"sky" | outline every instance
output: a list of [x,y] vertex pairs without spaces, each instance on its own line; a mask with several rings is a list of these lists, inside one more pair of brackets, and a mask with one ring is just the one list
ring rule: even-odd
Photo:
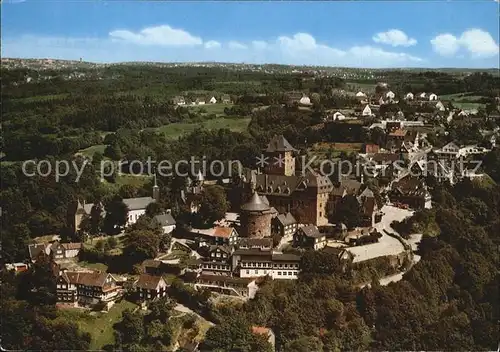
[[499,67],[499,0],[401,1],[292,1],[241,2],[215,1],[186,1],[164,2],[157,1],[25,0],[3,0],[2,8],[1,57],[71,59],[98,62],[154,61],[159,62],[197,62],[208,61],[246,63],[276,63],[281,64],[379,68],[392,67],[447,67],[492,68]]

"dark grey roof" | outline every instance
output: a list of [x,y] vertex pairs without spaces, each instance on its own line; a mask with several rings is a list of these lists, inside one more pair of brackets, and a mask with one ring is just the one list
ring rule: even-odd
[[313,238],[315,238],[323,236],[319,231],[319,229],[314,225],[307,225],[300,228],[305,235],[305,236]]
[[257,193],[258,192],[254,192],[250,200],[241,207],[242,210],[247,211],[266,211],[270,210],[270,209],[269,205],[264,202]]
[[277,217],[278,221],[284,226],[285,226],[297,223],[296,219],[293,216],[289,211],[288,213],[284,214],[279,214]]
[[239,246],[256,247],[272,247],[272,239],[270,238],[239,238]]
[[173,218],[171,214],[167,213],[163,214],[157,215],[153,218],[162,226],[168,226],[175,225],[176,223],[175,219]]
[[123,204],[124,202],[127,206],[129,210],[138,210],[145,209],[149,204],[154,202],[155,200],[151,197],[140,197],[138,198],[131,198],[123,199]]
[[296,151],[296,149],[292,147],[290,143],[285,139],[283,135],[277,135],[272,138],[267,147],[266,152],[279,152]]
[[272,260],[275,261],[292,261],[296,262],[300,261],[301,257],[299,255],[288,253],[274,253],[272,256]]

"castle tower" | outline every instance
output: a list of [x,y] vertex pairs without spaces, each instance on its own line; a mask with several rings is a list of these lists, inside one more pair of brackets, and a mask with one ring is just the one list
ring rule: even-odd
[[243,237],[256,238],[271,237],[271,222],[272,214],[271,207],[262,200],[258,193],[253,190],[252,196],[248,202],[244,204],[241,208],[240,218]]
[[283,135],[276,136],[271,139],[265,152],[265,156],[268,157],[267,164],[264,168],[264,173],[269,174],[291,176],[295,174],[295,159],[294,154],[297,150],[291,146],[291,144],[285,139]]

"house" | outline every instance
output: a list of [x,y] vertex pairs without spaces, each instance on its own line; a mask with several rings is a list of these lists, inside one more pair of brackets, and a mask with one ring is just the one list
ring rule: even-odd
[[230,256],[231,258],[232,249],[228,246],[223,246],[213,245],[209,248],[207,256],[202,263],[202,274],[215,275],[222,275],[231,276],[232,270]]
[[368,96],[364,93],[360,91],[359,92],[355,94],[356,98],[361,99],[366,99],[367,97]]
[[288,213],[280,214],[271,220],[271,224],[272,228],[272,232],[280,234],[280,236],[289,236],[293,235],[296,231],[298,225],[296,220],[290,212],[286,212]]
[[436,94],[432,93],[428,96],[429,101],[437,101],[438,97]]
[[225,227],[217,226],[210,229],[191,229],[191,234],[195,235],[197,243],[199,247],[205,246],[216,245],[236,245],[239,236],[234,227]]
[[222,95],[221,98],[221,102],[224,104],[230,104],[231,102],[230,96],[228,95]]
[[5,269],[9,271],[14,271],[15,274],[17,274],[28,270],[29,269],[29,265],[25,263],[6,263],[5,265]]
[[31,261],[34,263],[40,255],[44,255],[49,256],[51,252],[50,253],[51,244],[49,243],[39,243],[37,244],[29,244],[28,246],[28,250]]
[[172,233],[176,226],[176,222],[175,220],[170,213],[163,213],[165,214],[161,214],[154,216],[154,221],[155,221],[162,227],[164,235],[165,234],[167,234]]
[[405,95],[404,99],[407,100],[413,100],[414,98],[414,94],[410,92],[409,92]]
[[406,204],[415,209],[431,208],[431,196],[425,184],[422,180],[415,176],[409,174],[395,181],[393,181],[390,187],[389,195],[390,201],[399,203]]
[[439,111],[445,111],[446,109],[444,105],[441,101],[437,101],[436,106],[435,104],[435,108]]
[[217,99],[213,96],[208,100],[208,103],[213,104],[217,103]]
[[172,99],[173,104],[180,106],[186,105],[186,102],[184,97],[180,96],[177,96]]
[[142,266],[143,272],[147,274],[159,276],[160,275],[164,272],[163,267],[163,262],[159,260],[148,259],[143,261]]
[[301,105],[307,106],[312,105],[312,104],[309,97],[305,95],[300,98],[299,103]]
[[289,104],[299,104],[300,100],[304,97],[304,94],[300,92],[289,92],[284,94],[286,102]]
[[326,245],[326,235],[319,232],[319,230],[316,226],[312,225],[307,225],[298,229],[295,233],[293,237],[294,246],[305,248],[310,248],[316,250],[323,249]]
[[137,198],[131,198],[123,199],[123,203],[127,206],[128,210],[128,218],[126,226],[129,226],[133,224],[137,221],[139,217],[145,214],[147,206],[156,200],[151,197],[141,197]]
[[237,246],[238,249],[250,249],[271,250],[273,247],[273,242],[272,238],[249,238],[241,237],[243,238],[239,238]]
[[194,105],[205,105],[205,100],[202,98],[196,98],[193,104]]
[[393,100],[395,97],[395,93],[391,91],[388,91],[385,96],[387,96],[385,97],[389,100]]
[[369,105],[366,105],[363,109],[361,113],[361,115],[366,117],[369,116],[373,116],[372,111]]
[[135,287],[136,297],[141,301],[148,301],[167,296],[167,289],[168,285],[162,276],[156,276],[148,274],[141,274],[138,279],[135,283]]
[[276,343],[275,335],[272,329],[264,327],[258,326],[252,326],[252,333],[256,335],[264,336],[271,345],[273,350],[275,350],[275,341]]
[[241,278],[254,278],[264,276],[268,276],[274,279],[297,279],[299,271],[300,260],[300,256],[293,254],[286,254],[274,252],[266,250],[258,250],[256,249],[250,250],[239,249],[233,252],[232,261],[233,270],[238,271]]
[[77,257],[79,253],[83,246],[82,243],[60,243],[57,241],[51,245],[50,250],[54,260],[57,260]]
[[379,222],[381,218],[381,214],[380,214],[378,205],[375,197],[373,191],[366,187],[363,191],[357,198],[360,205],[361,211],[361,226],[374,226],[376,222]]
[[57,280],[57,297],[59,302],[69,304],[76,306],[83,305],[87,305],[104,304],[106,308],[111,307],[116,299],[121,295],[121,289],[117,284],[116,280],[110,273],[92,272],[77,272],[63,271],[59,276]]
[[334,255],[336,262],[341,269],[342,272],[345,272],[350,264],[352,264],[354,257],[354,256],[351,252],[346,249],[342,247],[332,247],[328,246],[323,249],[323,251]]
[[419,94],[418,97],[419,99],[423,99],[423,100],[427,98],[427,94],[424,92],[423,92]]

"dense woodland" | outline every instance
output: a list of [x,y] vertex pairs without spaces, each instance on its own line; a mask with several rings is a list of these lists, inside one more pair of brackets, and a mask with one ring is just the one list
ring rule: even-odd
[[[99,181],[99,163],[103,158],[136,160],[157,159],[178,160],[192,156],[239,160],[246,166],[254,165],[255,159],[272,135],[281,133],[298,148],[303,149],[318,141],[374,142],[383,145],[384,132],[375,130],[368,133],[359,126],[314,128],[323,121],[326,109],[351,106],[352,98],[332,93],[348,84],[339,78],[313,78],[307,75],[279,75],[197,68],[169,69],[119,66],[89,70],[89,79],[80,81],[63,80],[61,70],[48,73],[54,78],[32,84],[23,83],[26,76],[38,77],[39,72],[26,70],[2,70],[2,130],[1,151],[5,155],[0,169],[2,262],[23,261],[26,257],[26,244],[32,238],[48,234],[60,234],[64,240],[78,240],[68,227],[68,212],[78,199],[102,203],[116,219],[108,219],[112,225],[120,223],[120,197],[151,195],[151,182],[143,188],[129,185],[111,187],[114,177],[104,182]],[[481,185],[465,182],[452,187],[435,185],[432,191],[436,206],[432,211],[419,213],[411,223],[399,224],[403,228],[432,229],[420,245],[421,261],[406,274],[403,280],[385,287],[356,288],[352,278],[321,261],[332,261],[325,255],[305,255],[303,265],[310,268],[295,282],[274,281],[265,283],[255,299],[241,306],[223,308],[211,306],[205,297],[178,283],[171,288],[170,294],[220,324],[209,330],[204,345],[208,351],[265,351],[269,346],[250,333],[250,325],[270,326],[276,334],[278,347],[283,351],[392,350],[492,350],[498,342],[498,264],[500,190],[498,185]],[[8,349],[88,349],[90,337],[79,331],[76,324],[59,315],[54,307],[55,279],[47,263],[39,262],[27,273],[16,277],[2,272],[2,345]],[[148,129],[178,122],[198,122],[203,116],[186,108],[175,109],[168,99],[182,91],[199,91],[232,94],[235,104],[225,112],[227,116],[252,119],[245,132],[199,129],[174,140]],[[498,94],[499,78],[478,73],[463,77],[440,73],[387,72],[386,79],[396,93],[424,90],[442,94],[469,92],[491,98]],[[146,350],[168,344],[168,325],[161,324],[169,313],[165,311],[141,318],[128,312],[116,327],[117,348]],[[77,184],[75,170],[58,182],[52,177],[25,177],[20,162],[31,158],[70,159],[80,165],[85,161],[74,152],[96,144],[106,144],[104,153],[96,153]],[[454,139],[475,143],[482,141],[477,131],[491,122],[464,121],[450,127],[450,135],[434,136],[437,146]],[[283,92],[293,90],[317,94],[313,108],[307,111],[281,103]],[[497,148],[486,156],[483,167],[495,182],[500,182],[500,154]],[[176,192],[183,181],[175,178],[158,178],[163,198],[175,204]],[[159,236],[154,229],[130,228],[132,240],[142,241],[145,231],[154,242],[170,241]],[[139,261],[151,255],[131,245],[127,252]],[[261,82],[257,84],[237,84],[233,82]],[[268,109],[254,109],[269,105]]]

